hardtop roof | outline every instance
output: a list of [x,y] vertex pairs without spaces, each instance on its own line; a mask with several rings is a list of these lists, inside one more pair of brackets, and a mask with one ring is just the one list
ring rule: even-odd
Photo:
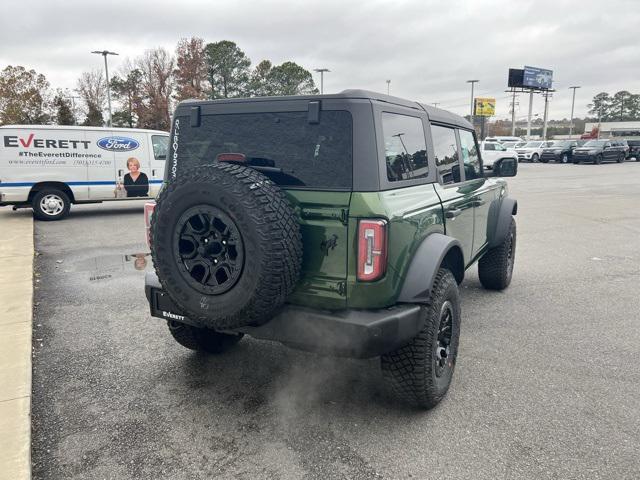
[[288,96],[254,97],[246,98],[231,98],[211,100],[203,100],[193,99],[185,100],[178,105],[177,109],[182,106],[187,107],[193,104],[202,105],[217,104],[250,103],[270,102],[303,100],[312,101],[350,99],[365,99],[373,101],[378,101],[414,109],[425,111],[431,121],[450,124],[472,130],[473,126],[464,118],[451,112],[421,103],[381,93],[359,89],[348,89],[335,94]]
[[110,132],[119,132],[123,133],[128,132],[162,134],[167,135],[170,133],[166,131],[147,129],[130,128],[112,127],[114,128],[106,127],[82,126],[50,125],[2,125],[0,129],[20,129],[43,130],[92,130]]

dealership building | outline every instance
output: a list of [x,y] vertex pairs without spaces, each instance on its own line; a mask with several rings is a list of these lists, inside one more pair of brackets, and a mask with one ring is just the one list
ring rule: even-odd
[[590,133],[595,128],[600,127],[600,137],[604,138],[611,137],[640,138],[640,121],[625,121],[623,122],[605,122],[597,123],[599,122],[587,123],[585,125],[585,133]]

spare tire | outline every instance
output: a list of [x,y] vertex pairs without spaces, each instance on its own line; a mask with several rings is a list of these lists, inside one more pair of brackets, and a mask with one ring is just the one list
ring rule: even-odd
[[221,330],[266,323],[293,290],[299,280],[302,258],[302,241],[297,215],[281,189],[258,171],[236,164],[217,163],[180,174],[179,178],[161,190],[151,221],[151,251],[155,269],[163,288],[184,314],[204,327]]

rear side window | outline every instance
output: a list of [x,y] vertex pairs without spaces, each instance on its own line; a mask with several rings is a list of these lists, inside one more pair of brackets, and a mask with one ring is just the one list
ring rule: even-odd
[[185,117],[179,133],[177,172],[212,163],[226,154],[241,154],[247,165],[255,167],[281,186],[296,188],[352,189],[352,115],[346,111],[320,111],[320,123],[308,123],[308,112],[294,112],[202,115],[200,127],[189,127],[189,119]]
[[459,155],[458,157],[457,143],[454,129],[435,125],[431,126],[432,139],[436,163],[440,177],[440,183],[445,184],[458,183],[461,181],[460,176]]
[[391,113],[382,112],[382,126],[384,138],[386,167],[388,180],[393,181],[427,177],[429,173],[426,151],[426,143],[423,125],[421,118]]

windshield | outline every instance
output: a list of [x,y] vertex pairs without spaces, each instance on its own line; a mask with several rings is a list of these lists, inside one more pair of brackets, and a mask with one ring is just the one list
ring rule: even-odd
[[502,145],[507,148],[512,148],[521,144],[523,142],[519,142],[512,141],[508,142],[504,142]]
[[551,146],[557,148],[562,147],[566,147],[570,146],[571,142],[567,141],[555,141],[553,142],[552,142]]
[[542,142],[529,142],[525,144],[525,148],[537,148],[541,146],[542,144]]
[[605,145],[606,145],[607,141],[599,140],[591,140],[584,144],[584,147],[601,147]]

